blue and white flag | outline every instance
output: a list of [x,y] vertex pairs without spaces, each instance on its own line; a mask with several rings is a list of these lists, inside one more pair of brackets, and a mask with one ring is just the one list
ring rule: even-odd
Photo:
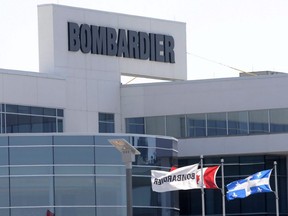
[[261,171],[250,176],[244,179],[238,180],[230,183],[226,186],[228,190],[226,196],[227,200],[232,200],[238,198],[245,198],[252,194],[258,193],[271,192],[272,192],[269,182],[272,169],[267,170]]

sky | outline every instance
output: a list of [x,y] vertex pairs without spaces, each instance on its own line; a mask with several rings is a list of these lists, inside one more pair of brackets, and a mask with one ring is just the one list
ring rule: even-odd
[[288,0],[283,0],[1,0],[0,13],[0,68],[39,72],[38,55],[37,5],[51,3],[107,11],[177,21],[186,22],[187,52],[187,75],[189,80],[218,78],[239,76],[239,72],[266,71],[275,71],[288,73]]

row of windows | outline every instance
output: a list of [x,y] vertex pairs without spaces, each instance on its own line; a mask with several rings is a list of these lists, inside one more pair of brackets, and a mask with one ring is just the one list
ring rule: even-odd
[[127,118],[126,121],[126,133],[149,134],[173,136],[177,138],[196,137],[242,135],[257,134],[280,133],[288,133],[288,108],[282,108],[280,109],[272,109],[245,111],[226,112],[218,113],[209,113],[195,114],[179,115],[163,116],[149,117]]
[[63,125],[64,113],[63,109],[48,108],[40,107],[28,106],[5,104],[0,104],[0,125],[1,123],[0,132],[3,133],[35,133],[58,132],[63,132]]

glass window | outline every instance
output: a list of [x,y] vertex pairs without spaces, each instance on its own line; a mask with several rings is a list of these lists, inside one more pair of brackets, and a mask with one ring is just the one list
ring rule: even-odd
[[6,114],[6,132],[9,133],[22,133],[43,132],[56,132],[56,118],[50,117],[43,117],[26,115],[10,114]]
[[159,135],[165,135],[165,116],[159,116],[155,117],[146,117],[145,120],[146,130],[146,134]]
[[[54,144],[57,145],[75,145],[79,146],[88,145],[94,145],[94,137],[92,136],[71,136],[65,136],[58,135],[54,136]],[[108,142],[108,137],[106,137],[106,141]]]
[[63,119],[57,119],[57,129],[58,127],[57,132],[63,132]]
[[[34,216],[35,215],[43,215],[45,216],[46,214],[47,209],[46,207],[44,208],[37,208],[39,207],[35,208],[31,207],[30,208],[24,207],[22,208],[13,208],[9,211],[11,211],[11,214],[7,214],[7,216],[9,215],[9,216],[30,215]],[[0,214],[2,216],[6,216],[6,214],[2,215],[1,211]]]
[[43,129],[44,124],[43,126],[43,117],[37,116],[31,116],[31,132],[34,133],[41,132],[45,131]]
[[208,136],[218,136],[227,135],[227,128],[226,113],[211,113],[207,114],[207,130]]
[[248,134],[248,112],[244,111],[240,112],[228,112],[228,135],[239,135]]
[[[55,210],[55,216],[57,215],[57,216],[61,215],[59,216],[95,216],[95,212],[98,208],[98,206],[95,210],[95,207],[85,207],[75,206],[71,206],[67,207],[66,206],[62,207],[56,207]],[[111,215],[109,214],[99,214],[102,215]],[[108,209],[112,208],[109,206],[110,207],[105,207]],[[114,214],[110,214],[113,215],[117,215],[116,213]],[[47,214],[41,214],[45,216]],[[40,215],[40,214],[37,214],[37,216]],[[99,215],[98,213],[97,215]]]
[[39,107],[31,107],[31,114],[42,115],[44,115],[44,111],[43,108]]
[[257,110],[255,111],[249,111],[249,133],[252,134],[256,134],[267,133],[269,132],[268,119],[268,110]]
[[128,133],[145,134],[145,130],[144,119],[143,117],[138,117],[140,118],[127,118],[126,121],[126,132]]
[[30,114],[31,113],[30,108],[29,106],[20,106],[19,104],[18,109],[18,113]]
[[6,107],[6,112],[18,113],[18,106],[16,105],[11,105],[7,104]]
[[23,148],[15,147],[11,147],[9,152],[10,154],[10,161],[11,165],[33,165],[48,164],[52,164],[53,160],[52,151],[52,147],[41,147],[37,146],[39,147],[21,147]]
[[63,109],[57,109],[57,116],[62,117],[64,116],[64,112]]
[[[112,176],[114,177],[108,176],[97,176],[96,179],[96,201],[97,201],[96,205],[100,205],[98,206],[105,205],[126,205],[126,183],[125,179],[126,179],[125,175],[121,176]],[[105,194],[105,196],[102,195]]]
[[108,113],[99,113],[99,132],[102,133],[114,133],[115,131],[115,125],[114,118],[114,114]]
[[[128,214],[126,212],[126,206],[120,207],[113,207],[115,206],[110,207],[100,206],[101,207],[97,207],[96,212],[97,210],[97,214],[95,215],[110,215],[117,216],[115,215],[119,216]],[[141,214],[135,214],[135,209],[133,209],[133,214],[136,216],[136,215],[140,215],[144,212],[141,212]]]
[[53,179],[54,178],[45,176],[46,177],[16,177],[10,178],[11,192],[11,206],[45,206],[52,205],[54,204],[49,202],[51,201],[53,197]]
[[[122,159],[121,153],[114,147],[111,144],[111,147],[96,147],[95,150],[95,156],[96,164],[123,164]],[[106,156],[109,155],[108,157]]]
[[270,130],[272,133],[287,132],[288,132],[288,109],[273,109],[271,110],[270,111]]
[[206,136],[206,118],[205,114],[194,114],[190,115],[187,115],[187,136],[190,137],[201,137]]
[[56,132],[56,118],[50,117],[44,117],[43,120],[43,132]]
[[54,149],[54,163],[57,164],[94,164],[94,148],[92,147],[78,147],[68,146],[63,147],[55,146]]
[[44,115],[51,116],[56,116],[56,109],[50,108],[43,108],[44,110],[43,109]]
[[178,138],[182,137],[186,137],[185,134],[185,115],[176,115],[174,116],[167,116],[166,119],[166,135]]
[[[9,197],[10,199],[9,192],[9,178],[3,177],[1,177],[0,180],[0,194],[1,192],[0,201],[0,207],[5,207],[9,206]],[[2,216],[1,212],[0,210],[0,215]]]
[[[61,206],[78,205],[95,205],[95,181],[93,176],[65,176],[61,177],[56,175],[55,180],[55,205]],[[104,197],[107,195],[103,192],[100,196]],[[77,208],[75,208],[74,211],[77,211]],[[77,214],[75,215],[79,215],[81,214]]]

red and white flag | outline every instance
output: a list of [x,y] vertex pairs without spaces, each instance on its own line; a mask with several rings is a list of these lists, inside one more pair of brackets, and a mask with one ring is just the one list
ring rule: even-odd
[[[209,167],[203,168],[203,177],[204,179],[203,188],[210,189],[217,189],[219,188],[216,183],[216,175],[218,170],[220,166],[211,166],[213,167]],[[202,184],[201,177],[201,169],[198,169],[197,172],[196,176],[198,188],[201,188],[201,182]]]

